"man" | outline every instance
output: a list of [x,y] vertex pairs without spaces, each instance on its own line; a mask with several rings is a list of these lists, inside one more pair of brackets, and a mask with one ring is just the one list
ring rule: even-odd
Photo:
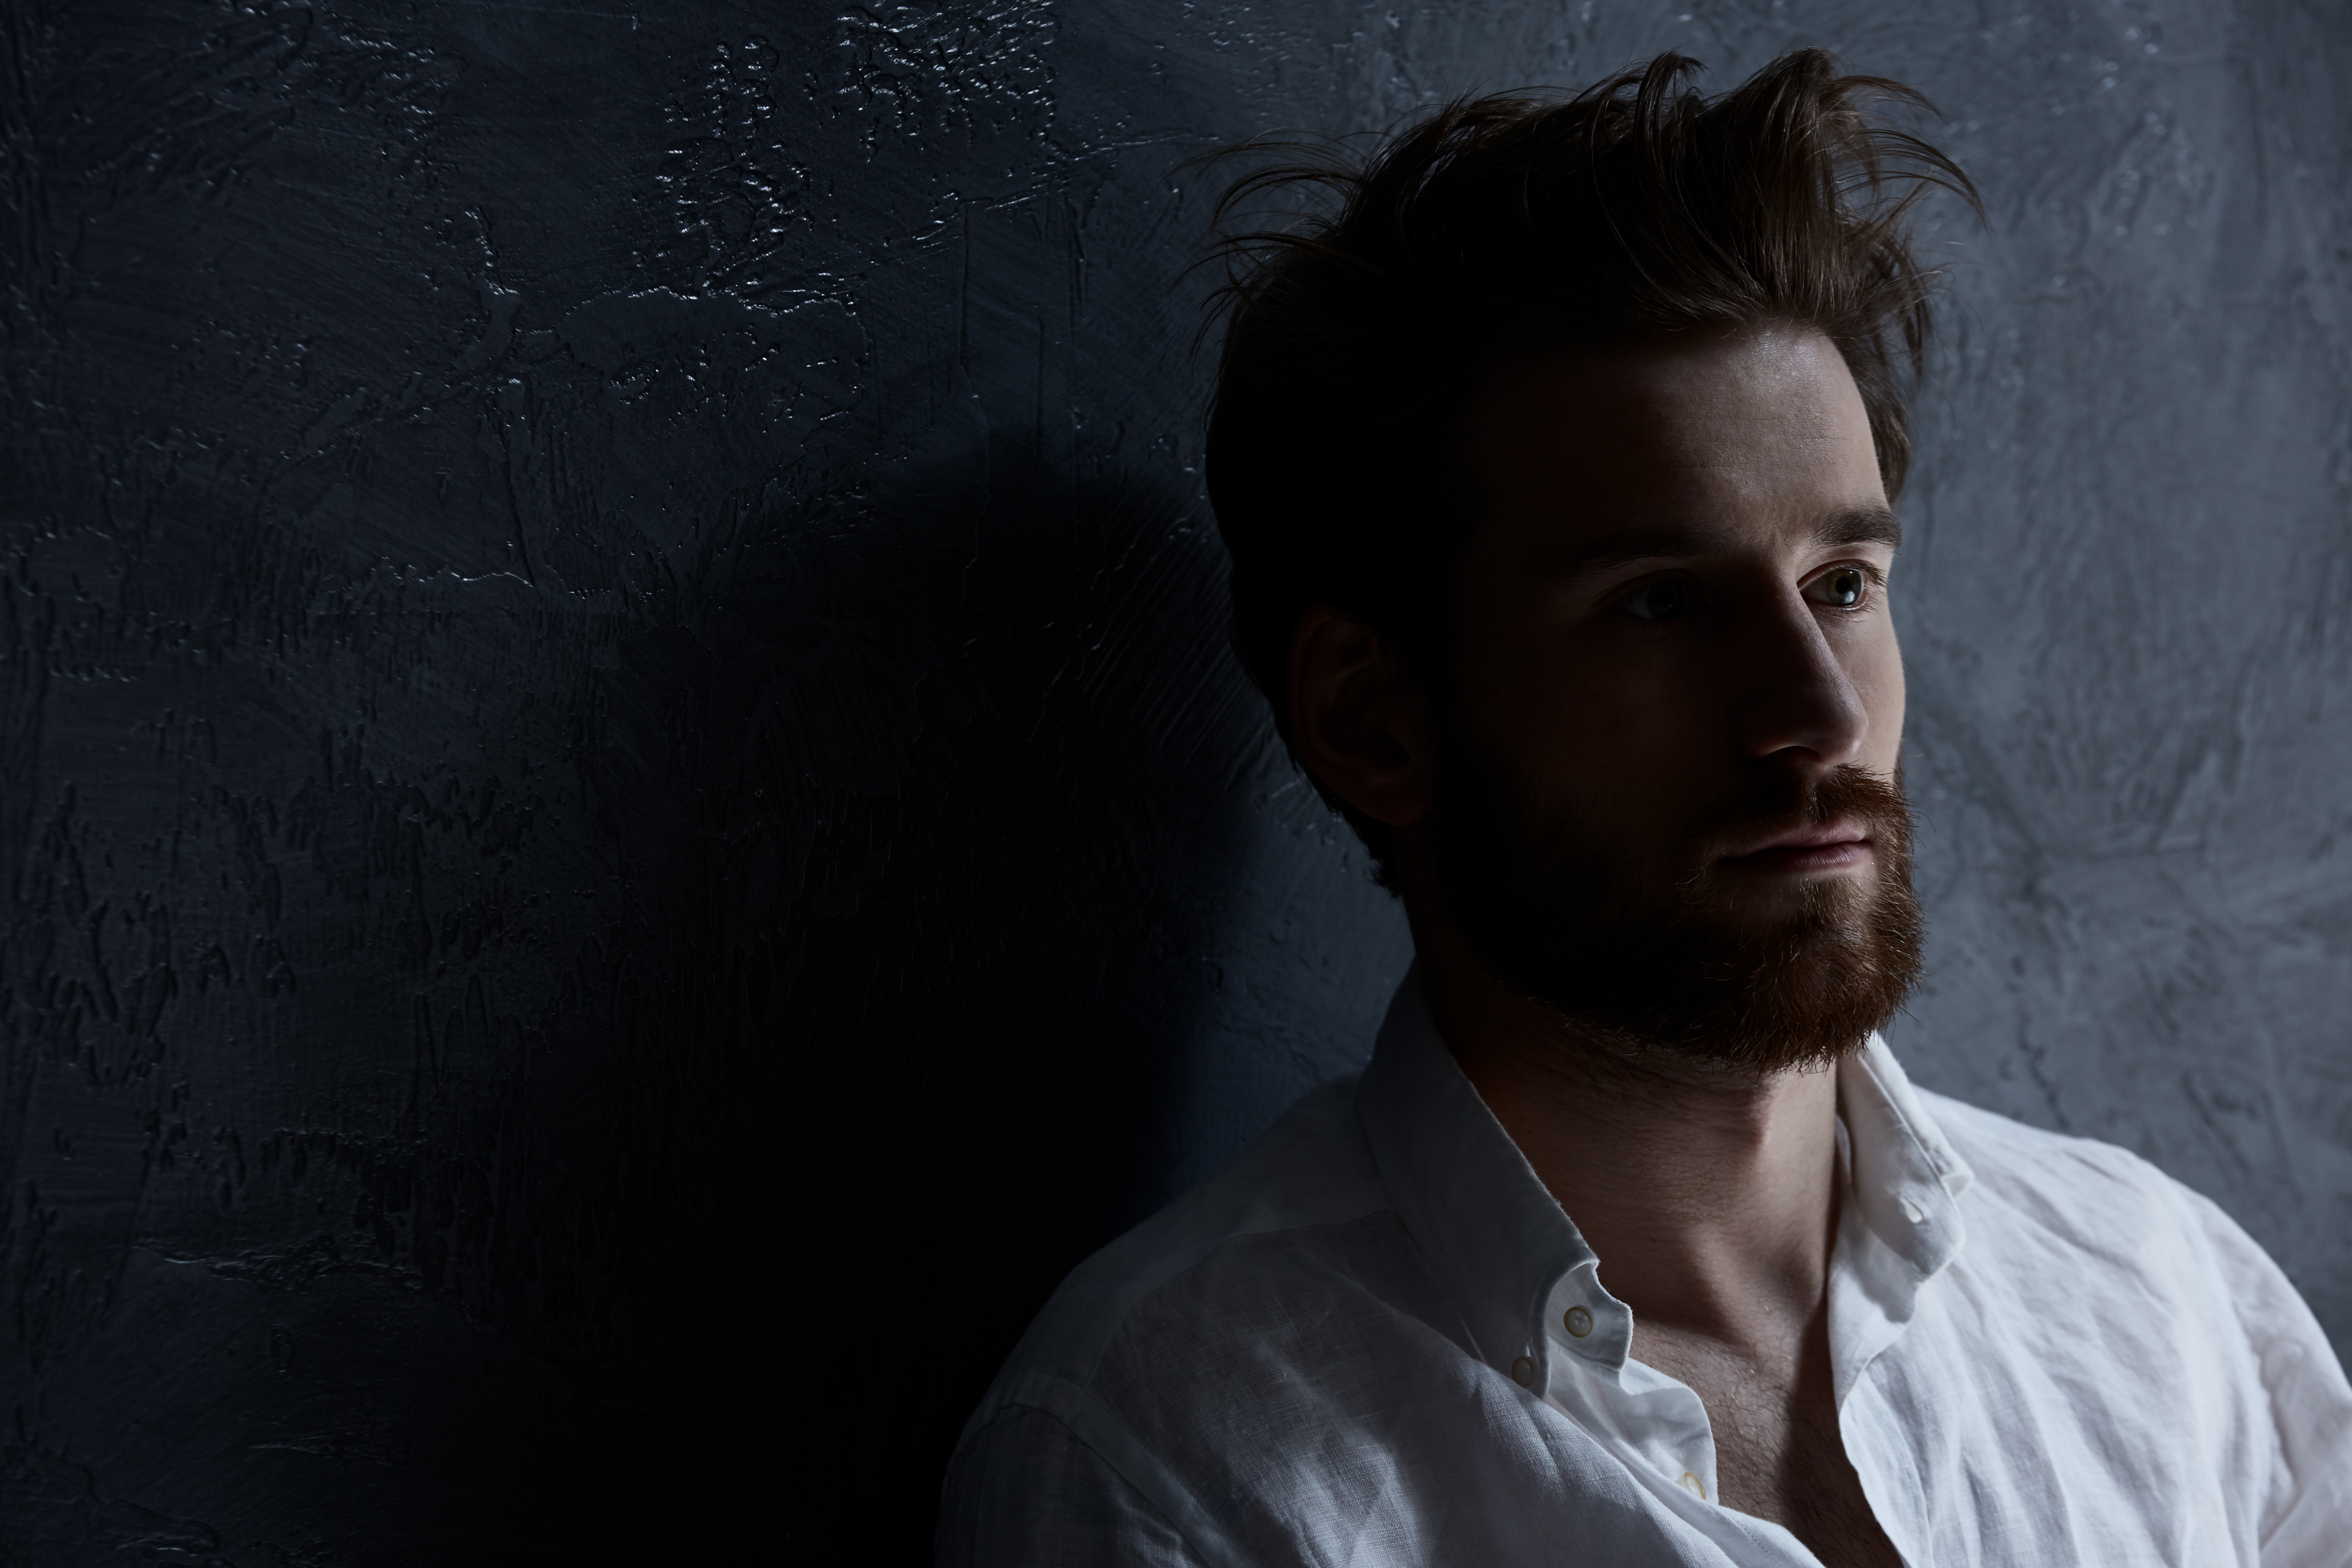
[[1236,644],[1297,759],[1363,837],[1409,914],[1418,952],[1362,1077],[1314,1093],[1236,1164],[1078,1268],[1038,1319],[968,1427],[949,1479],[940,1556],[962,1563],[2352,1563],[2352,1391],[2314,1319],[2273,1263],[2218,1209],[2119,1149],[2038,1131],[1915,1089],[1874,1031],[1903,1001],[1920,963],[1899,763],[1905,682],[1889,603],[1906,445],[1900,372],[1917,370],[1928,297],[1903,219],[1927,184],[1968,191],[1957,169],[1863,112],[1871,98],[1911,96],[1802,52],[1710,103],[1683,90],[1673,56],[1567,102],[1498,98],[1451,108],[1397,139],[1363,170],[1276,171],[1244,189],[1318,178],[1341,198],[1322,225],[1242,245],[1210,447],[1210,487],[1234,560]]

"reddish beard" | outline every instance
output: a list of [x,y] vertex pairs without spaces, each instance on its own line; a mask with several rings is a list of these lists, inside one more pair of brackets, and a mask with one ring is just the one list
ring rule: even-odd
[[[1919,974],[1924,921],[1910,883],[1911,819],[1900,784],[1844,765],[1812,780],[1759,763],[1747,797],[1682,835],[1680,858],[1664,868],[1639,865],[1621,837],[1536,801],[1496,759],[1454,735],[1442,760],[1433,838],[1441,892],[1454,926],[1488,969],[1601,1047],[1626,1055],[1662,1054],[1761,1074],[1833,1061],[1850,1053],[1900,1008]],[[1769,916],[1742,906],[1719,863],[1726,853],[1780,831],[1839,818],[1858,822],[1871,843],[1874,866],[1862,877],[1813,877]]]

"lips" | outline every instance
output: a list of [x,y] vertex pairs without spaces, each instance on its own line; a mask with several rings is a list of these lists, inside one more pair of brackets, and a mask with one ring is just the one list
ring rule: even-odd
[[1756,869],[1825,869],[1858,863],[1871,854],[1872,840],[1868,832],[1851,818],[1841,817],[1786,829],[1750,843],[1721,858],[1731,867]]

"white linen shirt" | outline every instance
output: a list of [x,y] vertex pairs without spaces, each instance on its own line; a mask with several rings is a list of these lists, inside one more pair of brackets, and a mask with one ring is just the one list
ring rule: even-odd
[[[1630,1358],[1632,1313],[1602,1287],[1598,1259],[1453,1061],[1408,975],[1362,1076],[1313,1091],[1236,1163],[1073,1271],[1022,1341],[967,1427],[950,1470],[938,1552],[947,1568],[1243,1564],[1813,1564],[1813,1554],[1782,1527],[1719,1505],[1708,1415],[1690,1388]],[[1834,1388],[1845,1449],[1884,1532],[1910,1565],[2352,1564],[2352,1387],[2312,1314],[2272,1261],[2218,1208],[2120,1148],[2042,1131],[1914,1088],[1875,1036],[1840,1072],[1839,1109],[1847,1188],[1827,1287]]]

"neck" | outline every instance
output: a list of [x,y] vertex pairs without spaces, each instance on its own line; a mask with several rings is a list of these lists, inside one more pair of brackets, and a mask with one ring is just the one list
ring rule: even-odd
[[1637,1322],[1690,1331],[1734,1343],[1774,1340],[1810,1320],[1822,1303],[1836,1211],[1834,1068],[1763,1074],[1722,1068],[1683,1055],[1631,1054],[1578,1033],[1554,1011],[1512,992],[1458,944],[1417,924],[1423,984],[1435,1024],[1468,1079],[1600,1258],[1602,1285],[1633,1310]]

